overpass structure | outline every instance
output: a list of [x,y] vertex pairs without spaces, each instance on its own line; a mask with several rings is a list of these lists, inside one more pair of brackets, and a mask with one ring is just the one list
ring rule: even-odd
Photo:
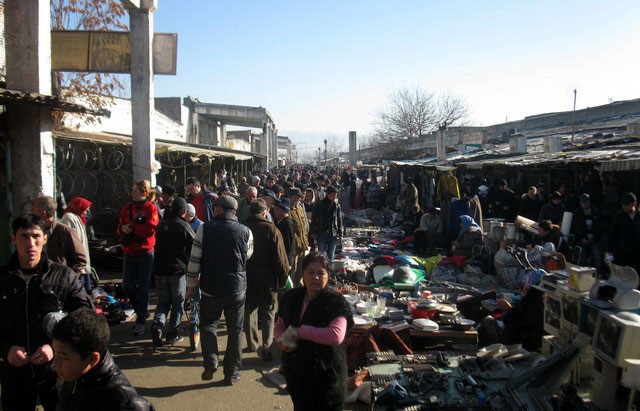
[[276,126],[271,115],[266,108],[210,103],[204,103],[193,97],[185,97],[184,104],[189,110],[188,142],[222,147],[226,147],[226,141],[227,135],[226,126],[229,125],[261,129],[262,133],[252,142],[253,152],[265,156],[267,163],[262,166],[267,169],[277,165],[277,156],[278,142]]

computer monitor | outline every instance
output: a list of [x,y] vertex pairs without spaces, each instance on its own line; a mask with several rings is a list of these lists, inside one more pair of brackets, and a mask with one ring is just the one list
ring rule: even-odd
[[624,367],[624,359],[633,358],[640,358],[640,315],[629,312],[624,312],[612,313],[601,311],[598,320],[592,343],[593,349],[596,355],[605,360],[618,367]]
[[546,292],[544,302],[544,331],[559,338],[562,325],[562,303],[561,296],[553,292]]
[[579,328],[581,317],[580,315],[581,311],[581,301],[589,296],[587,293],[583,293],[564,287],[559,287],[562,304],[562,329],[572,335],[579,333]]
[[588,300],[580,300],[580,313],[579,332],[580,332],[592,338],[596,330],[597,323],[600,311],[600,309],[596,307]]

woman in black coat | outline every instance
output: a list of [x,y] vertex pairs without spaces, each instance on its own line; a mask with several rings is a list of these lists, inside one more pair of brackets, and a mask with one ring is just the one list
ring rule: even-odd
[[324,254],[313,252],[305,257],[302,264],[304,287],[298,287],[290,290],[281,297],[279,308],[279,318],[276,326],[275,335],[279,346],[282,350],[283,371],[292,400],[296,411],[323,410],[321,411],[342,410],[346,394],[347,369],[345,339],[347,331],[353,324],[351,311],[343,296],[327,288],[329,276],[328,271],[329,263]]

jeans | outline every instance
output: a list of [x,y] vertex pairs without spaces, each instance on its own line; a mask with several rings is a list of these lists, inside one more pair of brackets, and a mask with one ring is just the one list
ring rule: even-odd
[[186,278],[184,274],[181,276],[156,276],[156,290],[158,297],[158,302],[155,315],[153,321],[153,326],[163,330],[166,322],[167,315],[171,308],[171,313],[166,332],[169,336],[177,335],[178,329],[181,322],[184,309],[184,305],[186,289]]
[[80,281],[84,287],[86,292],[90,295],[91,295],[92,287],[92,281],[91,274],[81,274],[80,277]]
[[242,335],[244,318],[245,292],[240,294],[224,296],[202,296],[200,304],[200,315],[201,345],[203,357],[203,365],[205,369],[213,369],[219,367],[219,357],[217,333],[217,327],[223,311],[226,320],[227,336],[227,346],[223,364],[225,378],[235,377],[241,369],[242,359]]
[[149,295],[149,284],[153,266],[154,256],[154,252],[136,256],[124,255],[123,270],[123,289],[135,311],[137,324],[145,324],[148,309]]
[[[249,302],[245,304],[245,320],[244,324],[247,343],[247,347],[255,352],[260,346],[264,351],[269,350],[273,342],[274,336],[274,329],[276,309],[277,306],[274,292],[274,297],[270,304],[255,304]],[[258,333],[258,320],[261,320],[262,341],[262,345],[259,344]]]
[[318,247],[318,251],[322,253],[323,251],[327,256],[330,262],[333,263],[336,248],[337,244],[337,237],[329,233],[323,233],[318,235],[317,239]]

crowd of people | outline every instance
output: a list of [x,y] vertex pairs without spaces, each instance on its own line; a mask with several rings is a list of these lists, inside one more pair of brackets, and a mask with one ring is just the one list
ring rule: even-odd
[[[308,168],[296,167],[252,172],[236,179],[219,169],[210,188],[195,177],[187,177],[185,187],[152,187],[146,179],[134,182],[130,200],[121,210],[117,227],[118,240],[123,252],[123,289],[136,313],[134,335],[150,334],[156,347],[182,340],[180,325],[186,300],[199,301],[202,360],[201,380],[210,381],[221,366],[225,385],[234,385],[241,376],[244,331],[247,351],[255,351],[264,362],[271,362],[277,349],[282,352],[283,372],[295,410],[342,410],[346,392],[346,366],[344,340],[353,321],[349,307],[328,285],[330,268],[345,231],[343,213],[356,208],[393,209],[394,216],[413,237],[416,254],[422,255],[435,249],[455,255],[469,255],[474,246],[482,243],[482,215],[512,221],[519,215],[538,222],[539,238],[562,246],[559,225],[566,210],[573,211],[572,244],[582,246],[584,263],[600,267],[606,250],[613,252],[616,263],[640,268],[640,256],[633,247],[640,238],[640,219],[635,195],[627,192],[621,200],[622,207],[607,230],[601,211],[591,205],[590,194],[582,193],[572,205],[564,186],[548,195],[542,186],[533,186],[518,197],[504,180],[473,186],[468,179],[459,186],[453,172],[442,175],[438,195],[443,204],[456,197],[468,201],[467,214],[458,215],[454,232],[447,225],[448,212],[433,205],[423,208],[420,203],[420,193],[413,179],[407,176],[398,195],[385,187],[374,175],[359,176],[350,168],[321,173]],[[86,227],[90,201],[80,198],[73,199],[58,221],[57,204],[51,197],[41,196],[34,199],[32,211],[13,220],[13,241],[17,249],[2,271],[0,312],[5,319],[0,326],[0,341],[4,360],[0,364],[3,409],[34,409],[38,397],[46,410],[99,408],[147,410],[154,407],[138,395],[114,363],[107,349],[109,331],[104,318],[92,312],[91,273]],[[218,349],[218,325],[224,313],[228,341],[223,360]],[[157,305],[149,330],[149,292],[152,274],[155,278]],[[56,391],[57,375],[65,383]],[[59,322],[60,312],[70,313]],[[94,398],[105,398],[97,406]]]

